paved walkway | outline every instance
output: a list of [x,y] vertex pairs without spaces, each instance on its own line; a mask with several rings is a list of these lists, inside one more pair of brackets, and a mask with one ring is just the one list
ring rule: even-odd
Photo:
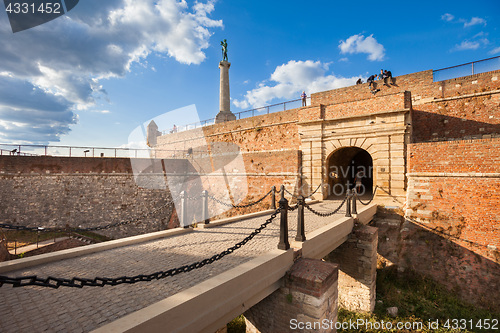
[[55,239],[47,240],[38,242],[38,244],[32,244],[14,249],[8,251],[12,254],[19,254],[31,251],[46,246],[51,245],[57,242],[69,239],[69,237],[61,237]]
[[[152,304],[276,248],[279,237],[279,215],[272,223],[252,240],[240,249],[218,261],[197,270],[156,281],[102,287],[66,288],[53,289],[34,286],[18,288],[7,286],[0,287],[0,332],[87,332]],[[4,274],[10,276],[33,275],[71,278],[75,276],[92,278],[96,276],[105,277],[117,277],[151,273],[177,267],[207,258],[222,251],[243,239],[268,218],[264,216],[206,229],[198,229],[190,233],[100,252]],[[330,223],[334,220],[346,214],[343,207],[340,214],[325,218],[313,215],[306,210],[305,225],[306,234]],[[340,201],[327,201],[313,206],[317,211],[330,212],[339,205]],[[290,241],[295,238],[297,216],[296,212],[289,212],[289,230]]]

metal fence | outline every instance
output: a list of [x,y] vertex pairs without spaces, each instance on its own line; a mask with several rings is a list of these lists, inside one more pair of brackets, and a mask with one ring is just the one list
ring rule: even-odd
[[30,145],[26,144],[0,144],[0,156],[4,155],[17,156],[44,156],[67,157],[101,157],[124,158],[155,158],[159,156],[165,157],[180,158],[184,157],[187,153],[183,150],[142,149],[126,148],[90,147],[68,146]]
[[[234,113],[237,119],[242,119],[250,117],[272,113],[294,109],[302,106],[302,99],[295,99],[297,100],[292,100],[270,105]],[[175,127],[168,130],[163,130],[162,135],[194,129],[215,124],[215,117],[210,119],[204,120],[198,122],[180,126]],[[310,105],[310,97],[307,97],[308,103],[306,104]]]
[[500,69],[500,56],[490,58],[471,62],[455,66],[448,67],[436,70],[433,71],[433,81],[436,82],[450,79],[472,75],[492,71]]

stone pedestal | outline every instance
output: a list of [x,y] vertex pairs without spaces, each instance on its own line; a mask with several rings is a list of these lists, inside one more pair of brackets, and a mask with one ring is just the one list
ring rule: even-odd
[[314,332],[327,333],[336,332],[335,325],[337,321],[337,293],[338,266],[334,264],[312,259],[306,259],[302,258],[295,262],[291,269],[284,278],[282,287],[245,312],[246,328],[246,333],[304,332]]
[[215,119],[215,123],[219,123],[227,121],[235,120],[236,116],[230,111],[230,98],[229,75],[229,70],[231,63],[224,61],[219,62],[220,74],[220,98],[219,107],[220,111],[217,115]]
[[354,227],[353,231],[346,242],[328,255],[326,259],[339,265],[338,287],[339,295],[339,305],[351,311],[355,311],[370,312],[374,310],[376,298],[376,273],[377,257],[378,235],[378,229],[374,227],[359,224]]

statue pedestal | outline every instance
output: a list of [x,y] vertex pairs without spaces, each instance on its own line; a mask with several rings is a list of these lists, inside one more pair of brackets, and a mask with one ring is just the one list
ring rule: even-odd
[[230,100],[229,77],[229,70],[231,63],[224,61],[219,62],[220,76],[220,98],[219,107],[220,111],[217,115],[215,119],[215,123],[219,123],[227,121],[235,120],[236,116],[230,111]]
[[236,120],[236,116],[230,111],[229,112],[225,111],[221,111],[216,115],[215,120],[215,124],[220,123],[228,121]]

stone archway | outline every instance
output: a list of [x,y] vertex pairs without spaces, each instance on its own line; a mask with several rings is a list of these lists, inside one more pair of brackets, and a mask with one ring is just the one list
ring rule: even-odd
[[344,197],[347,189],[352,189],[354,186],[356,173],[362,170],[365,176],[362,180],[361,194],[372,193],[374,180],[374,176],[373,159],[369,152],[361,148],[353,146],[349,146],[340,148],[332,152],[326,160],[326,170],[324,183],[326,184],[325,195],[328,198]]

